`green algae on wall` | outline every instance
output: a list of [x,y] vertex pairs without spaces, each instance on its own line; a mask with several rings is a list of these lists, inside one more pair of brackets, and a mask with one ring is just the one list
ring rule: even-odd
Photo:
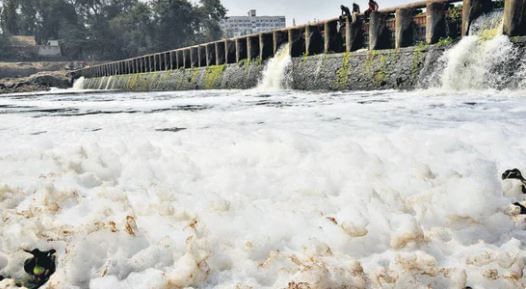
[[209,89],[215,88],[220,86],[220,83],[217,83],[218,79],[220,81],[222,77],[224,70],[225,72],[226,66],[224,65],[216,65],[214,66],[210,66],[206,68],[204,75],[204,79],[203,84],[204,88]]
[[338,88],[343,89],[348,88],[349,84],[349,80],[350,66],[351,53],[349,52],[345,52],[343,56],[342,64],[340,68],[338,69],[336,73],[337,79],[336,78]]

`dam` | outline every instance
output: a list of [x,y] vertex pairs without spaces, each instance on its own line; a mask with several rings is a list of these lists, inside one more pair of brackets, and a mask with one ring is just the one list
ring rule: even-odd
[[[493,27],[493,36],[506,35],[514,47],[515,53],[506,58],[500,66],[509,66],[517,70],[523,56],[526,31],[526,19],[523,0],[506,0],[502,3],[485,0],[464,0],[460,6],[457,0],[441,0],[417,2],[372,12],[369,17],[358,13],[339,19],[332,19],[318,23],[229,39],[102,64],[73,72],[73,79],[83,78],[79,86],[91,89],[113,89],[135,91],[213,89],[246,89],[256,87],[261,80],[267,63],[281,50],[285,50],[291,58],[289,66],[289,88],[311,90],[407,89],[433,86],[428,80],[442,68],[437,66],[446,51],[461,39],[470,36],[470,25],[480,17],[499,10],[497,27]],[[516,86],[519,75],[506,75],[508,83],[504,85]],[[481,41],[488,41],[487,33],[480,37]]]

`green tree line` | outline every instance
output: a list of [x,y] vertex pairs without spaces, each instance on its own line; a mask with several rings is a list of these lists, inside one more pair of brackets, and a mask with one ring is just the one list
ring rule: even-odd
[[112,59],[125,58],[151,52],[173,49],[198,43],[216,40],[223,36],[218,22],[225,16],[226,10],[219,0],[200,0],[196,5],[187,0],[153,0],[142,2],[138,0],[4,0],[0,16],[0,57],[7,52],[9,35],[34,35],[37,43],[42,44],[52,39],[60,40],[63,54],[69,58],[82,59]]

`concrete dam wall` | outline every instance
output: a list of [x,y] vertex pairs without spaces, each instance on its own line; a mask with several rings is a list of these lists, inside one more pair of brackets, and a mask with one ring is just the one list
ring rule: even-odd
[[[414,47],[401,49],[324,54],[292,58],[292,63],[290,68],[291,88],[295,89],[312,90],[391,89],[389,88],[410,89],[416,87],[423,73],[430,69],[426,64],[435,62],[444,52],[446,46],[431,46],[427,47]],[[207,89],[247,89],[256,87],[262,76],[265,64],[260,61],[243,61],[239,63],[193,68],[183,68],[165,71],[129,74],[90,78],[84,80],[83,87],[89,89],[114,89],[134,91]]]
[[[161,90],[214,89],[243,89],[256,87],[261,79],[266,79],[265,64],[275,65],[279,53],[284,51],[289,58],[276,65],[286,72],[290,88],[316,90],[385,89],[391,88],[408,89],[429,85],[429,80],[438,79],[447,86],[456,87],[451,81],[471,79],[474,84],[485,85],[485,79],[495,73],[509,78],[509,83],[522,76],[515,74],[507,67],[522,70],[522,37],[526,36],[526,0],[504,0],[504,7],[490,0],[475,0],[463,1],[463,6],[453,6],[461,0],[429,0],[372,12],[368,15],[356,13],[327,21],[197,45],[103,64],[75,71],[72,78],[85,78],[82,88],[99,89],[116,89],[138,91]],[[489,17],[499,21],[487,21],[499,25],[485,28],[477,24],[477,20]],[[500,88],[507,81],[491,80],[492,87]],[[457,46],[452,46],[453,41],[459,41]],[[436,73],[442,69],[444,73],[440,75]],[[462,86],[472,88],[469,84]]]

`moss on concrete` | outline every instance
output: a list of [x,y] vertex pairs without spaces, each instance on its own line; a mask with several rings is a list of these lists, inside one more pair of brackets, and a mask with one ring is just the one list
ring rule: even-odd
[[226,66],[224,65],[218,65],[214,66],[210,66],[206,68],[204,75],[204,88],[209,89],[215,88],[219,86],[218,81],[221,80],[224,70],[225,72]]
[[349,52],[344,53],[344,54],[341,67],[337,70],[336,74],[337,78],[336,80],[337,84],[337,87],[341,89],[345,89],[349,87],[349,83],[350,63],[351,53]]

